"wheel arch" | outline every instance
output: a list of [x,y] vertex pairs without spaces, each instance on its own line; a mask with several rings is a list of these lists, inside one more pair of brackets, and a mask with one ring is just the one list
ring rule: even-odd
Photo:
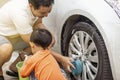
[[[78,23],[78,22],[85,22],[93,26],[92,27],[94,27],[98,31],[99,35],[104,36],[103,34],[105,34],[103,33],[102,28],[98,28],[95,24],[91,19],[85,16],[84,16],[80,14],[78,15],[78,14],[76,15],[76,14],[74,14],[70,16],[66,19],[65,23],[64,23],[61,31],[61,42],[64,39],[64,37],[66,37],[66,35],[63,35],[66,32],[67,33],[69,31],[69,28],[72,28],[74,24]],[[102,31],[102,34],[101,34]],[[102,37],[103,38],[103,37]],[[104,39],[103,39],[104,40]],[[62,44],[62,43],[61,43]],[[62,46],[62,45],[61,46]],[[61,51],[62,51],[62,50]]]
[[[106,47],[106,51],[107,50],[110,63],[110,67],[111,65],[113,66],[114,64],[113,63],[113,59],[109,57],[111,56],[108,54],[112,54],[111,50],[109,46],[108,40],[105,34],[103,28],[102,30],[102,26],[98,23],[100,22],[96,22],[98,21],[92,16],[89,14],[89,16],[87,12],[87,16],[85,12],[85,15],[80,13],[74,14],[74,13],[70,15],[67,15],[69,16],[65,18],[67,19],[63,22],[65,22],[63,25],[61,33],[61,40],[60,39],[61,43],[60,41],[61,45],[60,45],[61,47],[61,52],[64,53],[64,50],[62,49],[63,45],[61,44],[65,44],[64,43],[62,40],[64,39],[65,36],[66,38],[66,35],[62,35],[66,32],[70,30],[68,29],[71,28],[75,23],[80,22],[84,22],[88,23],[97,30],[98,33],[102,38]],[[111,67],[112,73],[115,80],[115,74],[114,76],[115,71],[114,73],[114,67],[112,67]]]

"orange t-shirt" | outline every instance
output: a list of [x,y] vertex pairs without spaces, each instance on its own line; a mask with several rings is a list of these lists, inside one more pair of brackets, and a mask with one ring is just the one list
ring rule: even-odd
[[37,79],[38,80],[66,80],[66,79],[62,73],[58,64],[52,55],[51,55],[49,50],[45,50],[41,52],[39,51],[29,58],[26,63],[21,69],[20,73],[22,77],[24,77],[29,76],[32,71],[34,70],[35,74],[35,76]]

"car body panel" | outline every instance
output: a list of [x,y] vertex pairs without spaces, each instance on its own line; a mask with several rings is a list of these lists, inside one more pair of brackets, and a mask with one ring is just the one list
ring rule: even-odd
[[59,52],[60,52],[61,36],[61,33],[64,25],[66,21],[70,16],[75,15],[82,15],[86,17],[92,21],[96,26],[100,32],[102,36],[105,43],[106,47],[107,48],[110,61],[111,66],[114,79],[115,80],[120,80],[119,74],[120,76],[120,71],[118,70],[120,66],[119,62],[120,60],[120,42],[120,24],[120,20],[118,16],[114,10],[103,0],[63,0],[65,1],[60,0],[56,0],[55,2],[54,9],[54,14],[51,13],[49,17],[48,17],[49,19],[46,23],[45,21],[45,25],[50,26],[51,26],[49,22],[51,15],[54,15],[54,18],[53,16],[51,17],[55,19],[51,20],[53,21],[53,28],[54,28],[52,32],[54,32],[56,39],[56,43],[55,47],[57,47]]

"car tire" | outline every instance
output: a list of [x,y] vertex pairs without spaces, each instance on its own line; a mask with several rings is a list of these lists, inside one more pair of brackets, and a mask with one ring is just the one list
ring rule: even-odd
[[[91,65],[96,66],[98,67],[96,67],[97,71],[95,74],[93,71],[93,75],[95,75],[94,79],[92,77],[92,80],[109,80],[113,80],[111,69],[109,60],[107,50],[103,39],[101,35],[97,29],[97,28],[93,26],[88,23],[84,22],[79,22],[74,25],[73,26],[73,27],[69,29],[68,28],[66,29],[70,31],[66,32],[65,33],[64,31],[63,36],[65,36],[61,41],[62,44],[61,44],[63,55],[71,57],[69,53],[70,45],[72,38],[76,33],[77,35],[77,31],[79,33],[86,33],[84,34],[89,36],[89,37],[91,41],[90,41],[88,42],[90,46],[90,42],[92,41],[94,43],[95,49],[94,51],[97,53],[98,59],[98,63],[94,63]],[[77,79],[79,80],[91,80],[87,74],[85,79],[83,77],[82,79],[82,74],[81,73],[80,75],[81,79]],[[88,68],[84,68],[82,73],[84,73],[84,71],[84,70]],[[91,55],[92,53],[92,49],[90,54]],[[84,36],[83,36],[83,38],[87,38]],[[79,59],[81,60],[82,58],[80,57]],[[87,60],[90,62],[92,61]],[[85,64],[85,61],[83,61],[84,63]],[[86,75],[87,73],[87,72],[85,73]],[[82,39],[84,40],[86,39]],[[79,39],[78,41],[80,41]],[[72,52],[71,54],[73,54]],[[83,65],[85,66],[87,65]]]

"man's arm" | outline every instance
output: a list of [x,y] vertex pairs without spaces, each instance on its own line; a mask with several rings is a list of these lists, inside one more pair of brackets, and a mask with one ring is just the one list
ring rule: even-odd
[[[33,29],[38,27],[42,28],[46,28],[45,27],[42,23],[42,19],[40,18],[39,17],[35,23],[34,22]],[[30,38],[31,33],[27,33],[29,34],[21,34],[21,38],[28,44],[29,44]],[[28,26],[30,26],[29,23]],[[27,24],[27,23],[26,22],[26,24]],[[26,26],[25,25],[25,27],[26,27]]]
[[39,17],[35,23],[34,22],[33,29],[38,27],[41,28],[45,28],[45,27],[42,23],[42,19],[40,18]]
[[31,33],[27,34],[21,35],[21,38],[28,44],[29,44],[30,38]]

